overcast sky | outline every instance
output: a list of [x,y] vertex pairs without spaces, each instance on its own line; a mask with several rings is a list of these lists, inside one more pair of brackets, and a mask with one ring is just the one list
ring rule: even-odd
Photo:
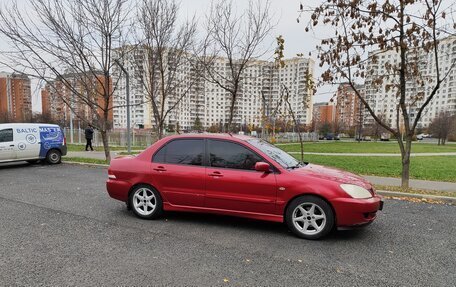
[[[271,9],[274,13],[277,25],[267,42],[270,46],[271,50],[267,57],[272,58],[275,37],[279,35],[283,36],[285,40],[285,57],[288,58],[295,56],[299,53],[303,53],[306,57],[312,51],[312,57],[316,62],[316,73],[315,77],[318,77],[321,71],[318,66],[318,62],[315,56],[315,47],[320,40],[312,33],[306,33],[304,30],[304,23],[306,23],[306,15],[303,14],[299,25],[297,21],[299,5],[301,1],[297,0],[271,0]],[[181,18],[194,16],[203,21],[212,0],[181,0]],[[325,86],[317,90],[317,94],[314,98],[314,102],[325,101],[329,99],[336,88]],[[41,101],[39,91],[36,87],[36,81],[32,81],[32,99],[34,111],[41,111]],[[240,11],[248,6],[248,0],[232,0]],[[8,50],[8,44],[4,41],[0,41],[0,51]],[[305,4],[308,5],[318,2],[315,0],[304,0]],[[21,6],[26,4],[29,0],[17,0]],[[4,5],[12,0],[0,0],[0,4]],[[0,70],[8,70],[0,66]]]

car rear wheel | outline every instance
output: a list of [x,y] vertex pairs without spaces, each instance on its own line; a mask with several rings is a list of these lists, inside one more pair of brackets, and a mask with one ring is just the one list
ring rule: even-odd
[[61,161],[61,155],[60,151],[54,149],[52,150],[51,150],[47,153],[46,160],[49,164],[59,164]]
[[334,225],[334,214],[330,205],[322,199],[314,196],[302,196],[293,200],[289,205],[286,211],[286,222],[290,230],[296,235],[302,238],[309,239],[318,239],[328,234],[332,229]]
[[133,211],[135,215],[141,218],[148,219],[154,219],[160,216],[162,212],[162,200],[160,194],[153,188],[149,186],[145,185],[140,185],[135,187],[130,194],[129,201],[129,206]]

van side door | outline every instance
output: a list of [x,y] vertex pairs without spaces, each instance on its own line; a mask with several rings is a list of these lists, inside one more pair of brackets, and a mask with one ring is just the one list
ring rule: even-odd
[[15,142],[14,141],[13,129],[11,128],[5,128],[0,130],[0,161],[4,161],[15,160],[16,158]]
[[39,159],[40,147],[41,147],[40,143],[40,139],[39,128],[36,126],[30,126],[32,127],[19,128],[15,129],[15,143],[17,147],[17,158],[18,160],[22,159],[26,160],[31,159]]

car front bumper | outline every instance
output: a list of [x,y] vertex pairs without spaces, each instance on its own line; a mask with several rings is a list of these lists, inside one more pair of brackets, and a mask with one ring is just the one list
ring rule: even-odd
[[382,210],[384,205],[383,199],[377,195],[373,197],[368,199],[340,198],[335,199],[331,202],[336,214],[336,223],[337,227],[361,226],[366,225],[370,223],[376,219],[377,215],[377,211]]

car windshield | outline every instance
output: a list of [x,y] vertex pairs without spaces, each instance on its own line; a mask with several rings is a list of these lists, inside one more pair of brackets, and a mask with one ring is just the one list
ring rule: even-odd
[[249,143],[260,150],[266,154],[275,161],[285,168],[296,168],[300,167],[305,164],[301,163],[292,156],[284,151],[269,143],[263,140],[257,139],[252,139],[247,141]]

